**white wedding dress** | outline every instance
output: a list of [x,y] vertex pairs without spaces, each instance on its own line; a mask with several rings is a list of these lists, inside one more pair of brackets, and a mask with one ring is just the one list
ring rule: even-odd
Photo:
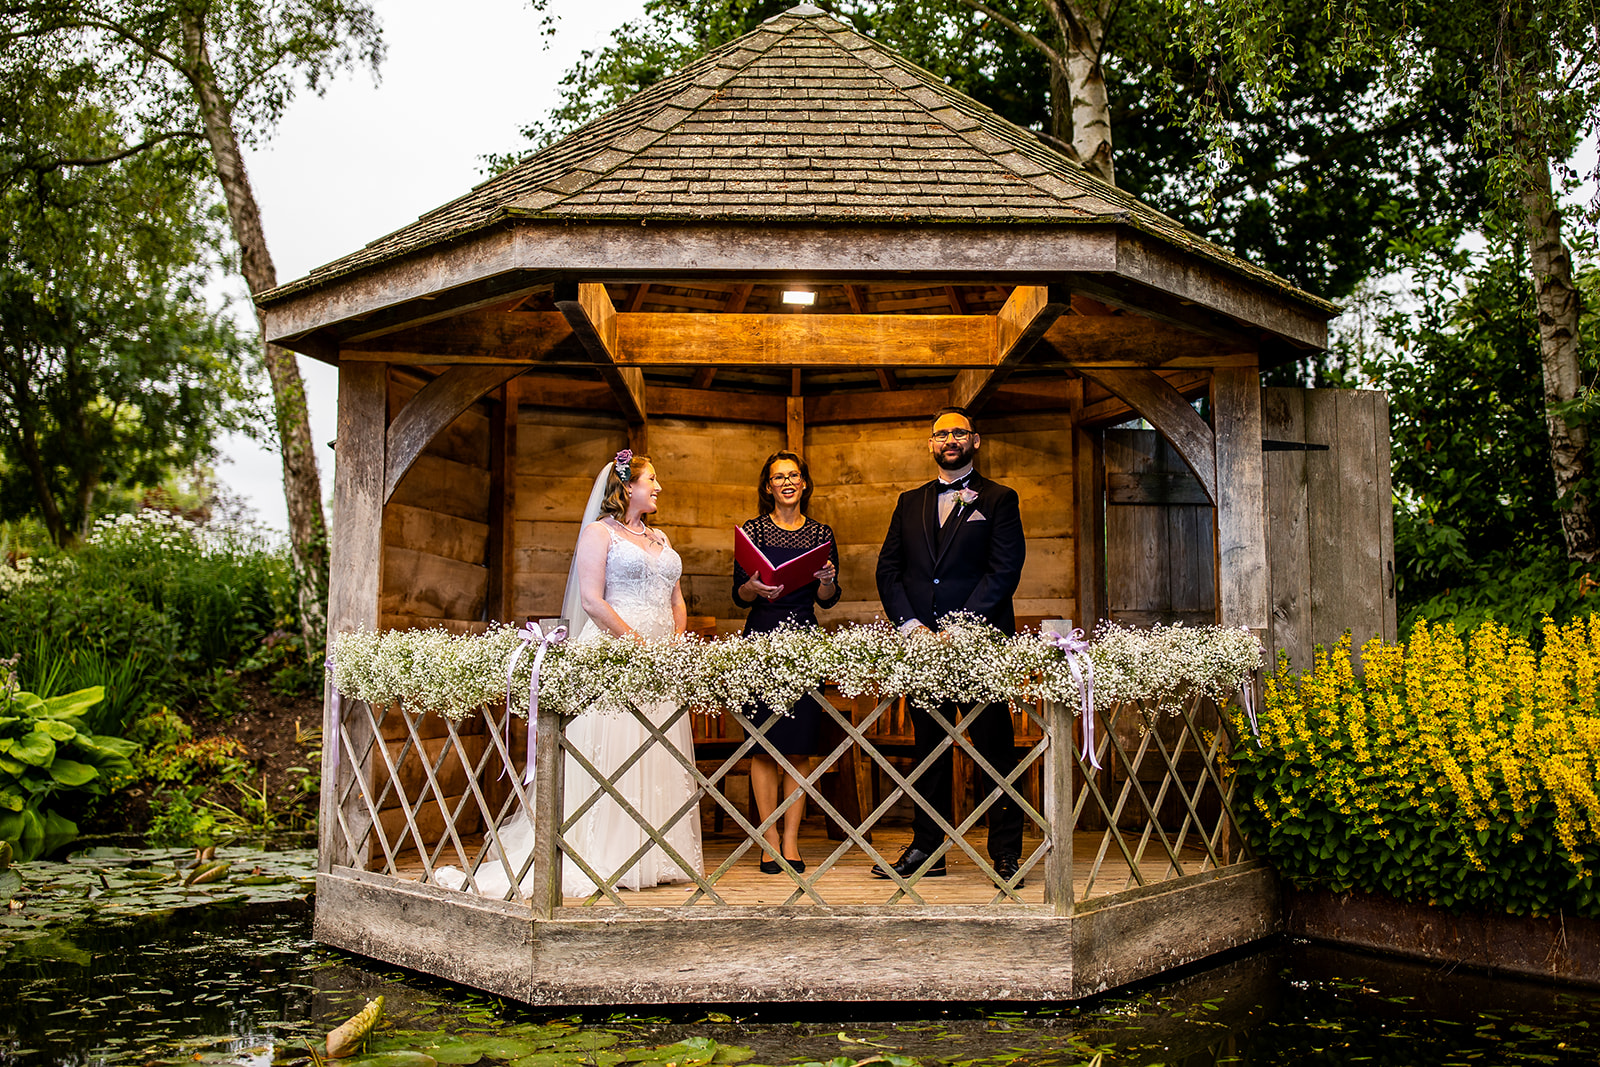
[[[623,537],[607,523],[611,536],[605,567],[605,600],[640,635],[650,640],[670,638],[675,632],[671,594],[682,573],[682,558],[668,546],[652,552]],[[650,839],[642,827],[569,754],[564,763],[564,814],[577,811],[594,793],[602,793],[564,837],[567,845],[604,879],[609,879]],[[678,758],[655,742],[614,785],[617,790],[658,832],[696,791],[693,777]],[[651,736],[630,710],[594,708],[579,715],[567,725],[566,738],[600,772],[610,778]],[[665,883],[691,881],[693,876],[653,841],[647,851],[610,883],[614,888],[634,890]],[[698,807],[692,807],[661,834],[694,872],[704,870]],[[522,869],[533,849],[533,825],[521,808],[498,829],[499,844],[513,873]],[[495,850],[489,850],[473,879],[480,896],[505,898],[511,882]],[[595,638],[601,630],[577,608],[575,564],[564,609],[576,641]],[[565,897],[589,897],[598,887],[569,856],[562,857],[562,892]],[[671,743],[693,763],[693,739],[690,718],[684,714],[665,733]],[[471,892],[464,872],[455,867],[439,867],[434,874],[438,884]],[[659,729],[678,710],[672,704],[658,704],[641,709]],[[596,512],[604,477],[603,470],[590,506]],[[518,888],[523,897],[531,891],[531,870]]]

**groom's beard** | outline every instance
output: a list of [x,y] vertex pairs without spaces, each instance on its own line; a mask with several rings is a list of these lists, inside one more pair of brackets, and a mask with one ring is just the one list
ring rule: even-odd
[[946,450],[942,449],[935,454],[936,463],[942,469],[948,471],[958,470],[973,462],[975,451],[970,441],[961,446],[959,454],[953,458]]

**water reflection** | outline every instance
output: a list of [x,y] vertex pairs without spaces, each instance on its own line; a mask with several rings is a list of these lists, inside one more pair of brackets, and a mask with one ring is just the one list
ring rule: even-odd
[[194,922],[60,935],[13,946],[0,973],[0,1064],[235,1064],[263,1067],[312,1061],[305,1047],[382,992],[390,1019],[377,1047],[432,1049],[442,1063],[555,1067],[646,1062],[784,1064],[910,1057],[923,1064],[1085,1064],[1099,1054],[1106,1065],[1186,1064],[1595,1064],[1600,1057],[1600,992],[1425,967],[1293,942],[1279,942],[1211,967],[1078,1005],[960,1008],[944,1004],[683,1007],[656,1015],[540,1012],[424,977],[392,971],[313,944],[308,910],[301,908],[216,912]]

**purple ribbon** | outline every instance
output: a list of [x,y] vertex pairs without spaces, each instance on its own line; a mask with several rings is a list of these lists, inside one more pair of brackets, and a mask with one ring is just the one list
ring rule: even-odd
[[1102,769],[1096,754],[1094,739],[1094,705],[1093,701],[1094,669],[1089,653],[1090,645],[1081,629],[1074,628],[1067,636],[1055,631],[1046,631],[1040,635],[1042,639],[1065,654],[1066,664],[1078,688],[1081,702],[1082,748],[1092,767],[1097,770]]
[[[535,621],[529,620],[524,628],[515,631],[522,643],[515,651],[508,666],[506,705],[506,742],[508,753],[511,744],[512,692],[513,676],[521,657],[530,645],[537,644],[530,677],[526,758],[523,785],[531,785],[535,777],[535,755],[537,732],[538,692],[539,674],[543,659],[550,646],[564,641],[568,635],[567,625],[557,625],[546,635]],[[503,767],[501,777],[505,776],[507,770]]]
[[1239,688],[1241,706],[1249,722],[1252,734],[1260,748],[1260,740],[1254,689],[1256,672],[1252,671],[1246,678],[1242,679]]
[[335,662],[333,654],[330,652],[325,662],[325,668],[329,676],[329,685],[331,693],[330,706],[330,723],[333,739],[333,770],[338,770],[341,750],[340,736],[341,695],[334,677]]

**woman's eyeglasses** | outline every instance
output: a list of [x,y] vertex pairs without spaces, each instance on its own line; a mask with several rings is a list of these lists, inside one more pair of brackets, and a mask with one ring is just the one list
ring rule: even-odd
[[772,475],[769,480],[772,484],[782,485],[793,484],[798,484],[802,481],[802,477],[798,472],[774,475]]

